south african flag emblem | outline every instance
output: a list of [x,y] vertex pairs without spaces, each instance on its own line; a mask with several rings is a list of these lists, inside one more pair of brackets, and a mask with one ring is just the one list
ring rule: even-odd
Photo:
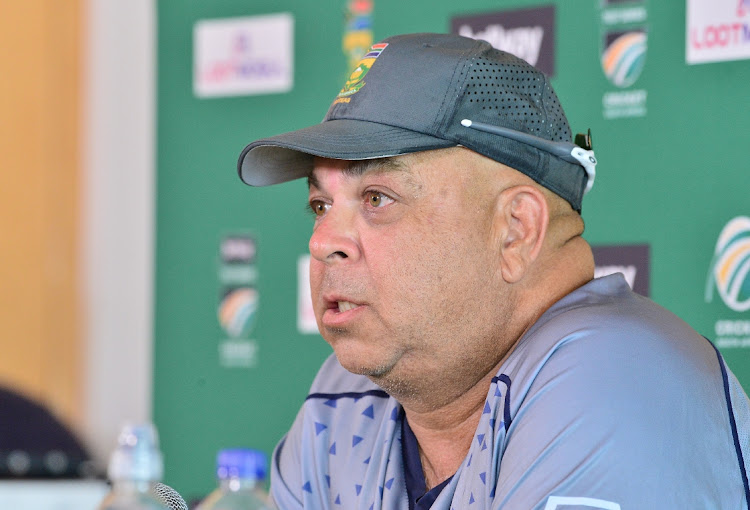
[[388,45],[387,43],[379,43],[371,46],[368,52],[359,62],[339,93],[337,97],[341,98],[352,95],[361,89],[365,85],[364,78],[378,57]]

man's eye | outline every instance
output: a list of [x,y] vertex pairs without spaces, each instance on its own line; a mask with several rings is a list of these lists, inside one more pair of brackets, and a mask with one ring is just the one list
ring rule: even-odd
[[382,207],[389,204],[393,202],[391,198],[384,194],[380,192],[374,191],[368,191],[365,196],[368,205],[372,207],[377,208]]
[[320,200],[314,200],[309,203],[312,212],[317,216],[322,216],[326,213],[330,206],[330,205]]

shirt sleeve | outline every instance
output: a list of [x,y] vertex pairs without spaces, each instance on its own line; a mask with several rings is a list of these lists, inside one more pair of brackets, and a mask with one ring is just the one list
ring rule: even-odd
[[621,348],[623,341],[591,346],[593,339],[584,337],[563,345],[548,358],[527,388],[515,388],[522,394],[507,434],[492,507],[498,509],[524,508],[545,510],[658,508],[663,509],[701,508],[746,508],[731,435],[718,361],[707,341],[703,359],[680,356],[678,352],[655,349]]
[[301,430],[303,422],[304,405],[300,410],[290,430],[281,440],[273,453],[271,465],[271,475],[270,494],[276,508],[287,510],[303,509],[301,489],[302,485],[301,460]]

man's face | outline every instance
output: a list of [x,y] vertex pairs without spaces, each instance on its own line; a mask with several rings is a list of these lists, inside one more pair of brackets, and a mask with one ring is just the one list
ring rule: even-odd
[[333,348],[341,364],[350,371],[367,375],[396,397],[414,397],[438,383],[467,384],[472,377],[480,378],[500,360],[494,358],[496,338],[511,305],[503,294],[493,224],[496,185],[487,172],[473,169],[480,157],[464,149],[451,149],[394,158],[364,165],[339,160],[317,159],[310,181],[309,201],[316,218],[309,245],[311,256],[310,276],[313,304],[320,331]]

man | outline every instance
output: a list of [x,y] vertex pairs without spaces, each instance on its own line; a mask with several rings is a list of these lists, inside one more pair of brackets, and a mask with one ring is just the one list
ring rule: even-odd
[[582,238],[581,199],[593,182],[595,159],[585,136],[574,146],[564,113],[547,79],[530,65],[483,42],[451,35],[417,34],[391,37],[374,46],[340,91],[322,124],[249,144],[239,159],[241,179],[256,187],[306,176],[315,223],[310,241],[312,298],[320,332],[336,353],[324,363],[291,430],[278,446],[273,458],[272,495],[280,508],[404,509],[747,508],[748,400],[713,345],[665,310],[632,292],[619,274],[594,281],[592,251]]

